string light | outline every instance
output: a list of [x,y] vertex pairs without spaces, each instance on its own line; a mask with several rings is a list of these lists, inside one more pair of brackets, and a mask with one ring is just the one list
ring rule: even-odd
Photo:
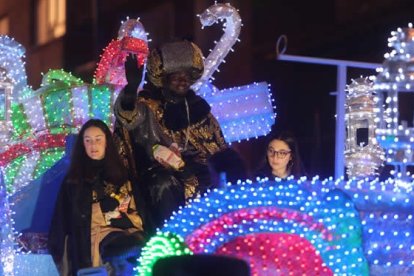
[[413,76],[414,72],[411,65],[414,54],[414,32],[411,24],[406,28],[399,28],[395,31],[391,32],[391,36],[388,40],[388,46],[394,50],[384,55],[385,59],[382,68],[378,69],[378,74],[374,81],[374,88],[378,94],[378,119],[377,139],[382,148],[386,149],[387,163],[396,166],[399,172],[393,176],[401,179],[395,184],[408,185],[414,183],[412,178],[405,169],[409,165],[414,165],[414,153],[412,149],[414,146],[414,124],[412,112],[409,118],[399,118],[400,113],[399,106],[400,101],[405,101],[401,98],[403,94],[408,95],[412,94],[413,90],[414,80]]
[[152,237],[150,241],[148,241],[145,247],[142,252],[141,256],[139,260],[140,266],[135,270],[139,270],[137,275],[144,276],[152,276],[152,267],[157,260],[166,257],[171,256],[192,255],[192,253],[185,244],[183,238],[180,237],[171,233],[158,233],[156,236]]
[[[140,260],[140,269],[149,275],[152,265],[159,257],[173,255],[199,253],[223,254],[245,259],[249,264],[253,273],[264,274],[269,272],[330,275],[368,275],[368,263],[372,272],[379,268],[390,273],[394,271],[413,271],[414,261],[412,254],[414,247],[413,235],[414,224],[411,213],[414,204],[412,176],[408,173],[403,175],[401,169],[394,172],[395,177],[384,181],[368,178],[352,177],[348,180],[330,178],[321,180],[316,176],[310,180],[290,178],[283,182],[264,180],[239,182],[237,186],[229,185],[223,189],[212,191],[179,210],[147,245]],[[71,133],[76,133],[81,125],[90,117],[99,117],[112,126],[112,105],[119,90],[103,85],[90,85],[64,71],[51,71],[44,76],[41,88],[35,91],[25,85],[24,67],[8,75],[7,70],[2,74],[13,86],[11,104],[9,142],[0,152],[0,165],[4,170],[4,179],[0,188],[0,219],[3,226],[0,230],[13,233],[6,190],[13,194],[42,174],[63,156],[64,138]],[[409,59],[412,40],[410,31],[398,29],[388,43],[395,49],[385,57],[396,63],[385,63],[373,85],[379,96],[372,100],[381,106],[369,110],[378,112],[377,140],[381,146],[385,145],[389,162],[406,165],[412,163],[412,129],[398,124],[398,92],[412,89],[411,67],[390,66],[403,64],[397,60]],[[213,112],[219,119],[229,141],[248,139],[266,132],[273,117],[270,110],[274,108],[265,84],[257,84],[236,88],[219,90],[204,83],[197,92],[203,94],[211,104]],[[2,240],[0,256],[2,261],[8,260],[2,269],[10,270],[13,254],[13,234],[0,233],[8,238]],[[17,47],[15,58],[5,68],[22,66],[22,48]],[[123,43],[129,47],[144,49],[132,39]],[[360,119],[356,113],[349,114],[348,120]],[[221,11],[236,11],[227,6],[221,6]],[[15,44],[4,39],[6,46]],[[393,159],[403,152],[402,159]],[[360,82],[361,89],[370,90]],[[135,35],[140,36],[144,34],[136,30]],[[127,37],[121,33],[117,40]],[[367,113],[368,119],[372,119],[371,113]],[[7,49],[0,45],[0,51]],[[209,69],[211,74],[217,69]],[[400,147],[396,151],[392,145]],[[342,189],[346,194],[336,191]]]
[[228,53],[236,42],[240,33],[240,30],[242,25],[240,15],[236,9],[228,3],[224,4],[218,4],[216,3],[208,8],[199,16],[202,27],[214,25],[212,24],[226,21],[223,25],[224,29],[224,33],[213,49],[205,60],[205,65],[203,75],[192,87],[194,91],[198,91],[203,84],[207,84],[218,67],[224,60]]
[[63,70],[51,70],[43,76],[41,88],[33,92],[32,96],[12,105],[11,119],[12,129],[16,131],[8,145],[4,146],[0,152],[0,166],[5,167],[6,182],[9,192],[14,193],[30,183],[30,181],[40,176],[63,157],[64,153],[66,136],[77,132],[86,121],[91,118],[100,118],[112,128],[114,120],[112,110],[116,95],[110,87],[105,85],[86,85],[82,80]]
[[1,224],[0,231],[0,275],[10,276],[14,275],[14,265],[16,252],[15,247],[15,243],[14,239],[16,232],[15,234],[13,226],[12,213],[9,204],[8,193],[7,193],[2,171],[0,169],[0,226]]
[[128,19],[122,23],[118,33],[118,38],[110,42],[108,46],[105,48],[101,57],[94,75],[94,81],[99,84],[111,84],[121,88],[125,86],[127,83],[125,76],[124,64],[128,55],[132,53],[136,55],[138,64],[139,67],[144,66],[149,52],[147,34],[139,19]]
[[361,235],[361,226],[357,212],[352,203],[345,194],[335,191],[326,194],[321,197],[315,197],[293,180],[287,182],[260,180],[258,184],[244,182],[235,186],[229,185],[224,189],[212,191],[200,198],[196,199],[177,212],[164,226],[160,231],[164,233],[173,233],[184,238],[186,244],[193,253],[200,254],[220,254],[238,257],[247,261],[250,265],[252,275],[264,275],[270,271],[279,271],[286,274],[291,273],[295,274],[310,273],[324,275],[342,274],[353,275],[368,275],[368,266],[363,254]]
[[11,95],[14,101],[20,101],[23,96],[25,89],[27,89],[27,78],[23,60],[25,56],[25,48],[21,44],[17,42],[12,38],[5,35],[0,35],[0,67],[6,70],[5,75],[8,79],[12,80],[13,88],[13,94]]
[[238,39],[242,25],[240,16],[236,8],[227,3],[221,4],[216,3],[207,9],[199,16],[202,27],[210,26],[216,23],[223,23],[223,35],[205,60],[204,72],[202,76],[191,88],[205,98],[212,108],[212,112],[219,122],[227,143],[238,142],[268,134],[271,130],[271,126],[275,123],[275,116],[272,104],[271,93],[266,83],[258,83],[227,89],[219,90],[211,84],[212,76],[214,72],[219,71],[218,68],[232,48]]
[[274,106],[272,104],[271,92],[266,82],[256,83],[248,85],[226,89],[219,90],[210,84],[201,87],[198,93],[202,95],[211,106],[211,111],[218,121],[222,130],[227,143],[239,142],[246,139],[247,140],[268,134],[271,130],[271,127],[275,122]]

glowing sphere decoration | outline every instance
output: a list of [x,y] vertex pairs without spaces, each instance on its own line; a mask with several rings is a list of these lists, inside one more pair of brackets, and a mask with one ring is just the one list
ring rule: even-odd
[[252,275],[266,275],[270,273],[300,275],[368,275],[368,265],[363,253],[361,237],[362,231],[358,213],[349,198],[343,193],[336,190],[326,193],[320,198],[302,188],[300,183],[292,179],[285,181],[270,181],[266,179],[256,183],[244,183],[233,186],[229,185],[224,189],[212,191],[181,209],[166,222],[159,234],[172,233],[183,238],[189,249],[195,254],[215,254],[233,256],[243,259],[249,263]]
[[347,86],[345,124],[347,128],[347,132],[345,154],[345,161],[347,169],[347,173],[350,178],[354,177],[358,178],[373,177],[377,173],[377,169],[383,164],[385,157],[384,152],[377,142],[375,133],[377,120],[377,106],[375,99],[373,88],[373,84],[366,78],[360,78],[352,81],[352,84]]
[[378,69],[378,75],[376,76],[374,88],[378,95],[379,119],[377,133],[377,139],[382,148],[386,149],[387,156],[386,163],[397,166],[398,172],[395,176],[406,181],[406,183],[413,180],[406,172],[406,165],[414,165],[414,116],[413,112],[414,98],[414,68],[412,65],[412,58],[414,55],[414,30],[412,24],[408,24],[408,28],[399,28],[395,31],[391,33],[392,37],[388,39],[388,46],[392,49],[390,53],[385,54],[385,60],[381,68]]

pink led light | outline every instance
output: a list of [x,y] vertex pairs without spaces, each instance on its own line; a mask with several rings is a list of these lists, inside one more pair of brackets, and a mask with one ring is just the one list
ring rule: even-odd
[[282,233],[260,233],[262,234],[247,235],[242,237],[238,237],[220,247],[215,253],[221,255],[236,257],[247,261],[250,265],[251,275],[333,275],[332,270],[325,265],[321,257],[316,251],[312,244],[307,240],[297,235]]
[[332,240],[332,234],[326,229],[322,223],[316,222],[314,220],[311,216],[296,211],[274,207],[264,207],[248,209],[243,209],[230,213],[225,214],[216,219],[204,225],[186,237],[186,243],[193,252],[198,253],[203,252],[205,245],[209,244],[211,240],[215,240],[218,232],[220,234],[229,232],[229,226],[242,224],[245,221],[264,220],[275,221],[288,220],[298,224],[299,226],[306,227],[310,230],[320,232],[322,238],[328,241]]

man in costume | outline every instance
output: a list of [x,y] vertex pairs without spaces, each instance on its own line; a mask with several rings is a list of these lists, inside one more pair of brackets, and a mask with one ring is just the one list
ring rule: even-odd
[[129,56],[125,65],[126,76],[128,83],[119,96],[115,105],[115,114],[118,126],[115,130],[115,135],[122,155],[126,161],[127,166],[133,171],[148,192],[152,216],[156,227],[160,227],[162,223],[175,210],[187,200],[206,191],[211,184],[211,180],[207,163],[209,157],[227,147],[217,119],[211,114],[209,104],[189,87],[201,77],[204,69],[203,59],[201,51],[196,45],[188,41],[179,41],[165,44],[151,52],[147,63],[148,77],[150,81],[146,88],[137,95],[137,91],[142,75],[142,67],[138,67],[136,61],[133,56]]

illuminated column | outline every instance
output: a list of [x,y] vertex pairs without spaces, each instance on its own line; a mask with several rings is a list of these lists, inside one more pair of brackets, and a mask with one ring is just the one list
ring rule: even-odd
[[360,78],[356,80],[352,80],[352,84],[347,86],[346,109],[345,119],[347,132],[345,147],[345,161],[349,178],[355,177],[360,178],[374,176],[379,166],[381,166],[384,160],[384,152],[378,145],[375,134],[376,124],[376,105],[373,91],[372,82],[365,78]]
[[396,167],[397,171],[396,178],[408,180],[412,177],[406,171],[406,166],[410,165],[414,165],[414,157],[412,149],[414,145],[414,92],[413,88],[414,84],[414,67],[413,63],[414,49],[414,30],[412,24],[409,24],[408,28],[399,28],[391,33],[392,37],[388,38],[388,46],[392,48],[391,52],[384,55],[385,59],[383,63],[382,68],[378,69],[379,73],[376,78],[374,88],[377,92],[379,97],[378,107],[379,117],[377,133],[377,139],[381,146],[386,149],[387,155],[386,162]]

